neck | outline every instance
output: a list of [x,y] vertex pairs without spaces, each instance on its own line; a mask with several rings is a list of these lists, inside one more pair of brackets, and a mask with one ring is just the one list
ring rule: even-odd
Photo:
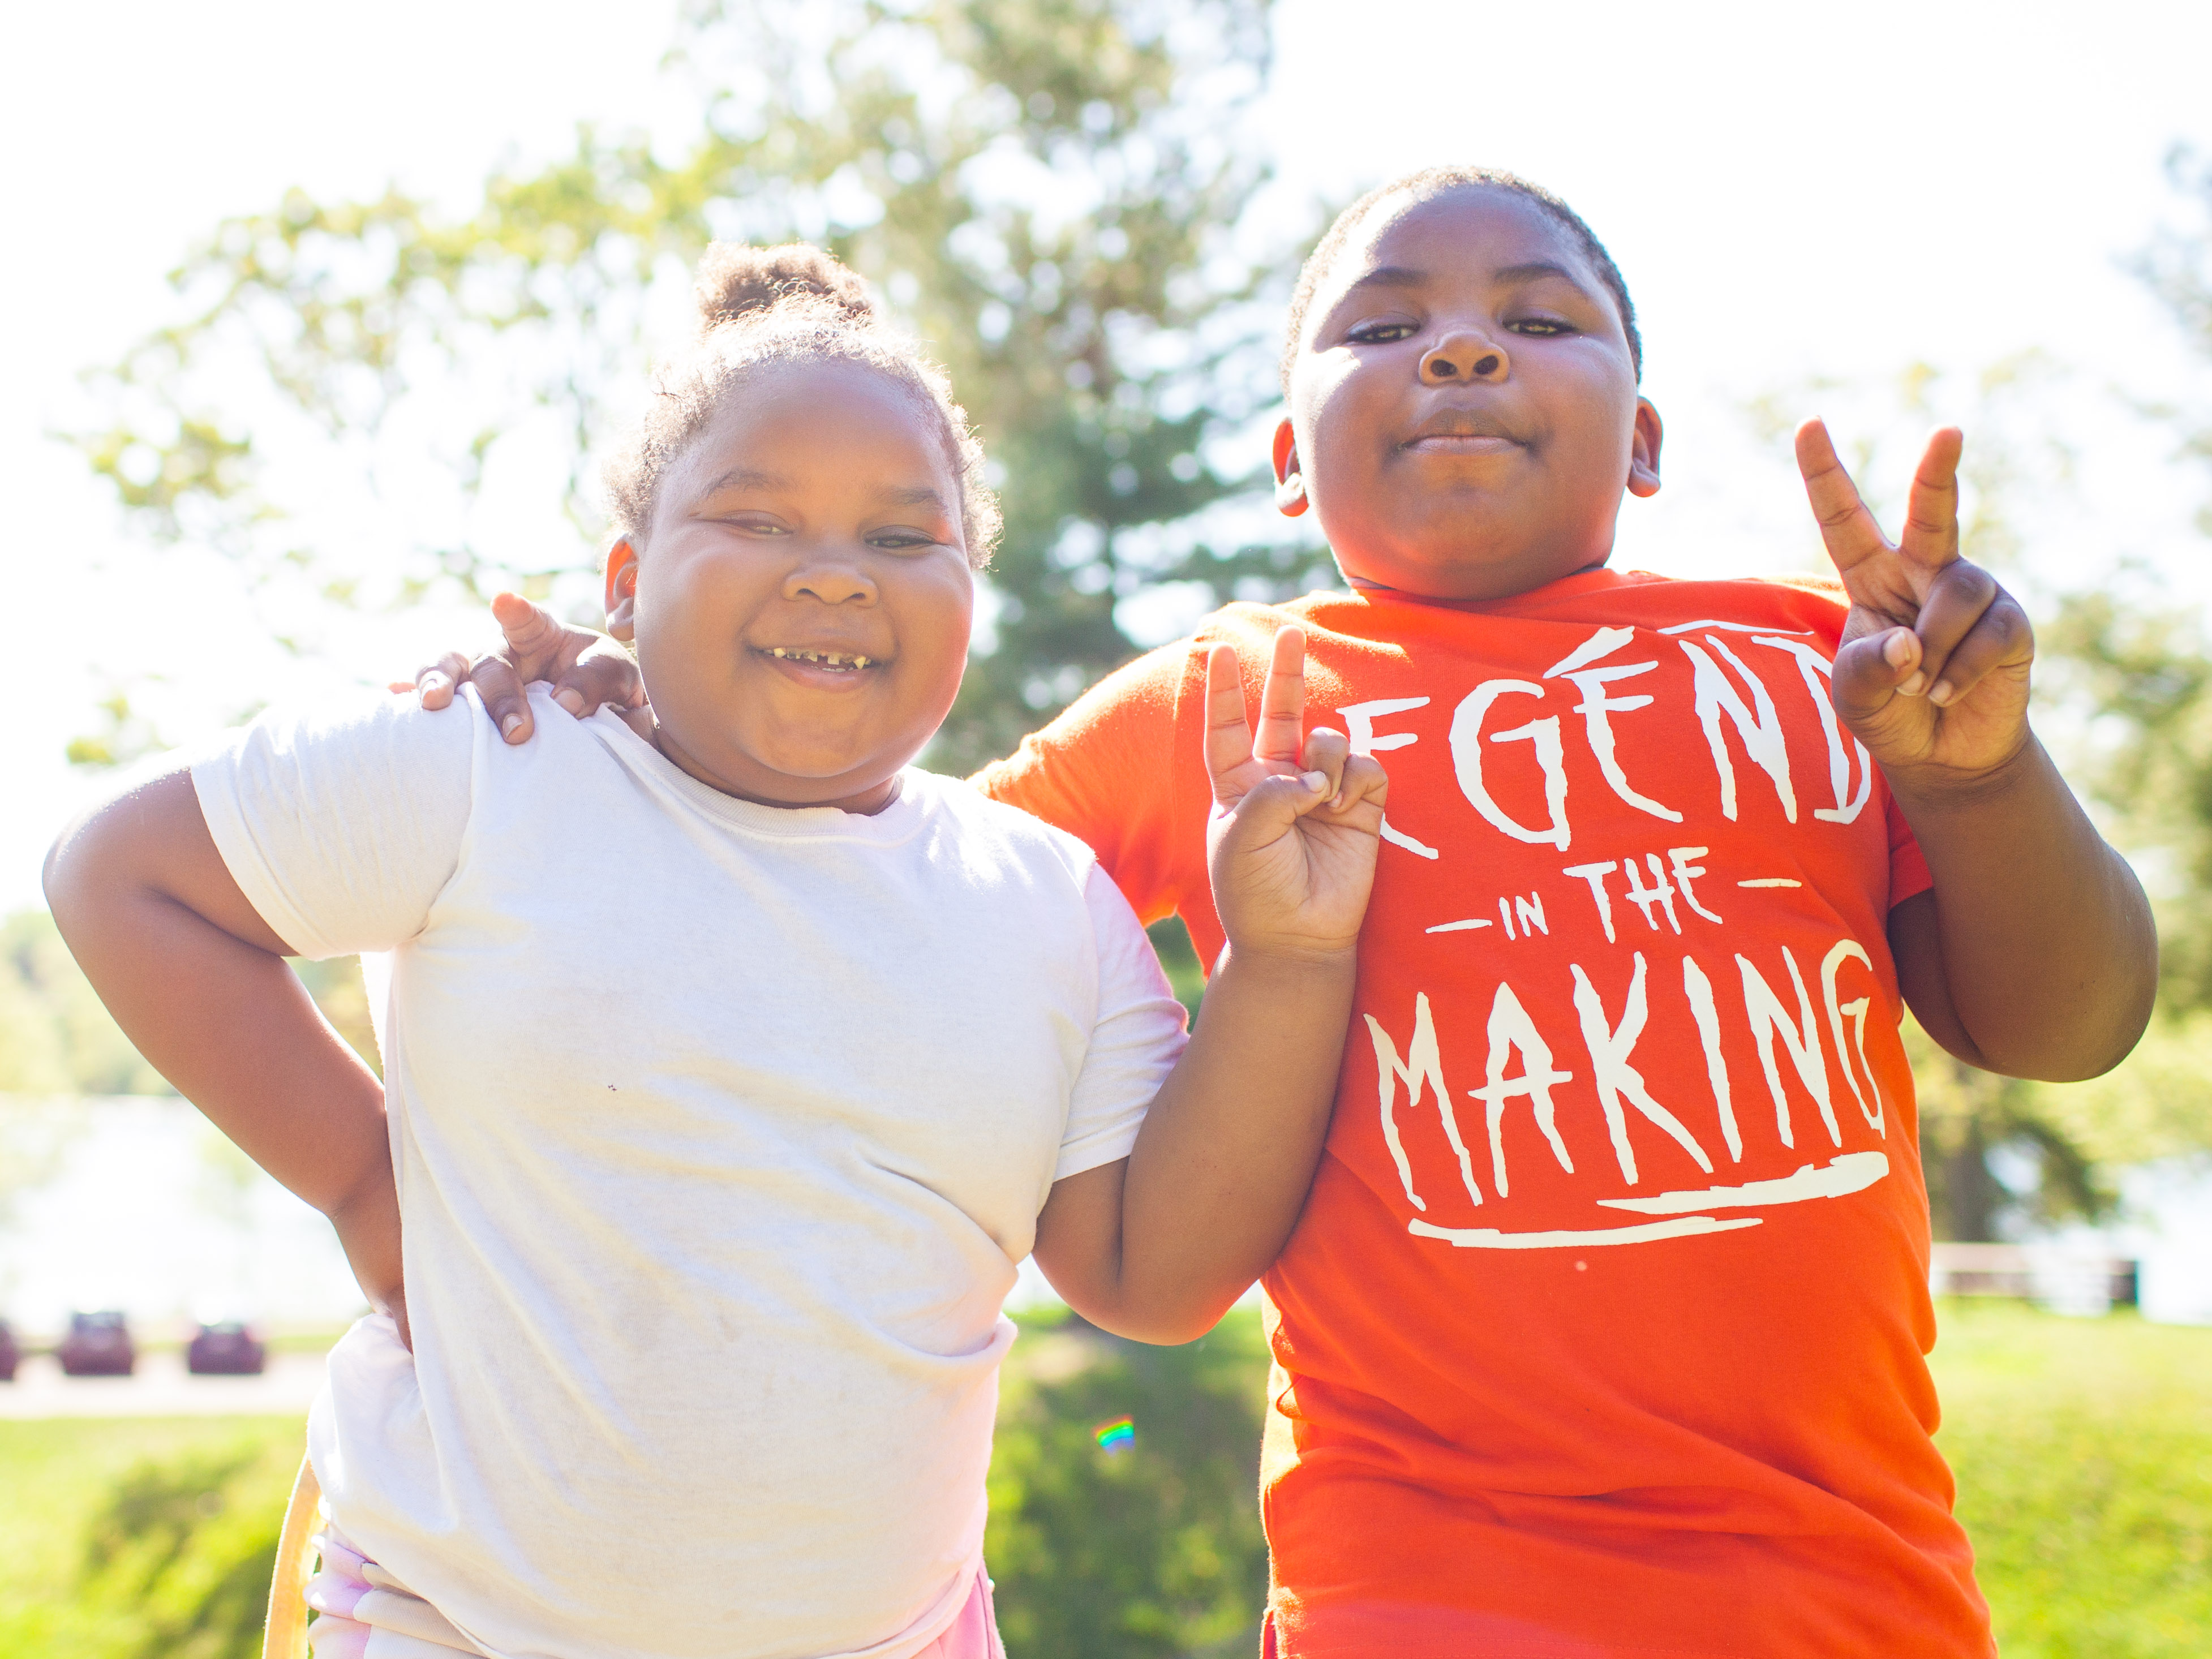
[[655,724],[650,738],[659,751],[680,769],[718,793],[761,805],[784,810],[831,809],[871,817],[888,808],[900,795],[900,778],[897,773],[854,792],[825,799],[805,793],[805,781],[791,778],[789,790],[776,786],[744,787],[720,775],[684,748],[662,725]]

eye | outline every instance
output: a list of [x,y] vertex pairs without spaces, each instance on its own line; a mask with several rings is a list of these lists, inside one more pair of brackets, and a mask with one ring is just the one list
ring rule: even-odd
[[1346,339],[1355,343],[1395,343],[1412,337],[1417,331],[1418,325],[1406,320],[1377,320],[1358,325],[1346,331]]
[[910,527],[900,526],[883,529],[870,533],[866,539],[870,545],[893,551],[913,551],[943,545],[942,538]]
[[1513,332],[1534,337],[1556,337],[1577,331],[1572,325],[1558,319],[1547,318],[1523,318],[1509,322],[1506,326]]
[[780,538],[791,534],[789,527],[773,516],[755,513],[738,513],[720,516],[720,522],[746,535],[767,538]]

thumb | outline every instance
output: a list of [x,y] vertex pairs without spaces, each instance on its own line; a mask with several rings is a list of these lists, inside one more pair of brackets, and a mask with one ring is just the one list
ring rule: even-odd
[[1217,809],[1228,823],[1219,842],[1223,850],[1232,855],[1268,846],[1292,830],[1299,819],[1327,803],[1332,785],[1325,772],[1309,771],[1298,774],[1270,775],[1260,781],[1231,805]]
[[1832,662],[1832,699],[1838,715],[1855,731],[1863,732],[1867,723],[1879,720],[1899,696],[1917,696],[1926,677],[1921,672],[1922,648],[1917,635],[1909,628],[1893,627],[1849,642],[1839,648]]

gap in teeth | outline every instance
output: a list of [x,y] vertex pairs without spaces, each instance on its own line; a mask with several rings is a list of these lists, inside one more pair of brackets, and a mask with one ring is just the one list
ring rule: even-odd
[[774,647],[770,654],[778,659],[803,661],[841,670],[865,669],[874,660],[864,655],[854,655],[849,658],[840,653],[825,653]]

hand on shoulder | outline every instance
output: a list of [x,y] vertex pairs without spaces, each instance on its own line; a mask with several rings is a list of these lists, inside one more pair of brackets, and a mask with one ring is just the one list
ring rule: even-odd
[[490,716],[510,744],[526,743],[535,731],[526,687],[542,680],[554,685],[554,701],[580,720],[604,706],[613,706],[649,736],[651,715],[636,663],[619,643],[605,634],[561,623],[548,611],[513,593],[501,592],[491,603],[504,636],[499,649],[473,659],[457,651],[420,670],[413,681],[392,683],[393,692],[414,691],[426,711],[448,708],[461,684],[474,684]]

